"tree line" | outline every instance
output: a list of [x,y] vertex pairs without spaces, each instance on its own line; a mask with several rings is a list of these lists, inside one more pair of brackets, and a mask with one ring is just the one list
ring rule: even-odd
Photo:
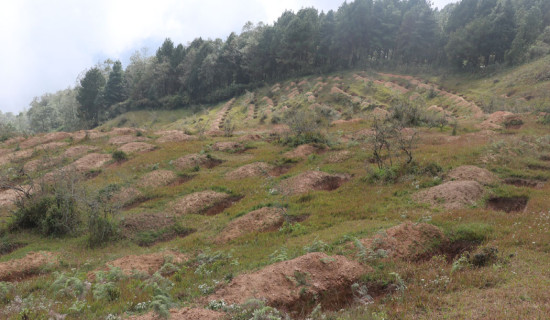
[[423,65],[448,67],[454,70],[476,72],[495,65],[515,65],[548,54],[550,50],[550,0],[464,0],[447,6],[441,10],[433,9],[428,0],[355,0],[342,4],[337,11],[320,12],[314,8],[304,8],[297,12],[285,11],[272,25],[247,23],[240,34],[231,33],[225,41],[198,38],[185,45],[166,39],[152,57],[138,51],[131,57],[129,65],[124,69],[120,61],[108,60],[85,71],[76,87],[34,99],[26,115],[28,127],[37,132],[92,127],[129,110],[182,108],[192,105],[218,102],[268,82],[306,75],[327,73],[344,69],[405,65]]

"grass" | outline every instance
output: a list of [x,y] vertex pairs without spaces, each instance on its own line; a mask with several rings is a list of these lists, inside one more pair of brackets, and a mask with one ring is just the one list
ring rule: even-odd
[[[136,184],[153,166],[174,171],[171,161],[188,154],[201,152],[206,145],[239,138],[207,137],[203,140],[163,144],[153,152],[134,154],[126,161],[104,167],[97,176],[84,182],[87,188],[99,189],[111,184],[132,186],[147,194],[148,200],[119,213],[119,217],[148,212],[169,212],[171,202],[194,191],[216,190],[244,197],[216,216],[186,215],[177,218],[181,228],[149,231],[136,235],[138,239],[122,239],[97,249],[86,248],[85,235],[60,239],[43,237],[23,230],[10,235],[9,242],[28,244],[0,257],[0,263],[23,257],[29,252],[42,250],[61,252],[61,264],[55,270],[86,280],[88,272],[103,267],[107,262],[123,256],[175,249],[187,254],[191,259],[166,278],[175,284],[166,292],[178,307],[193,304],[217,286],[238,275],[270,264],[270,255],[286,247],[286,257],[292,258],[326,246],[332,254],[344,254],[356,260],[356,252],[349,247],[354,237],[361,239],[406,221],[427,221],[441,228],[452,241],[469,241],[486,246],[497,247],[505,262],[478,268],[466,268],[452,273],[452,264],[439,257],[413,263],[405,261],[373,261],[370,266],[374,270],[361,279],[375,297],[375,302],[367,308],[353,304],[341,311],[324,311],[327,319],[452,318],[463,319],[488,317],[505,318],[541,318],[549,311],[547,303],[550,278],[546,272],[550,263],[550,217],[548,213],[547,186],[536,190],[498,184],[487,189],[497,195],[529,195],[530,199],[526,213],[493,212],[480,207],[448,211],[437,210],[414,202],[411,198],[418,186],[426,188],[435,184],[432,175],[412,174],[390,183],[368,183],[366,168],[371,155],[368,141],[347,142],[342,137],[370,126],[368,118],[365,122],[331,126],[326,133],[332,149],[351,150],[354,156],[341,163],[327,163],[329,151],[304,160],[292,161],[289,171],[283,177],[254,177],[238,180],[227,180],[224,175],[247,163],[262,161],[278,165],[288,164],[281,155],[290,149],[268,139],[250,142],[251,147],[242,153],[212,152],[212,156],[225,161],[212,169],[202,168],[183,184],[147,190]],[[547,171],[527,164],[545,164],[539,156],[550,153],[543,138],[548,126],[538,123],[535,115],[525,115],[523,127],[490,137],[476,137],[475,122],[468,119],[460,120],[458,141],[445,142],[441,139],[451,136],[451,128],[438,129],[419,128],[421,141],[414,152],[419,163],[442,167],[442,172],[432,173],[442,180],[449,169],[464,164],[483,164],[500,177],[531,177],[550,178]],[[144,279],[129,278],[113,282],[115,295],[113,300],[95,299],[91,289],[81,301],[86,306],[79,309],[74,298],[56,296],[49,286],[56,279],[50,269],[42,274],[18,283],[14,290],[31,308],[30,318],[47,317],[48,310],[39,308],[40,301],[58,313],[68,314],[67,319],[94,319],[149,310],[155,293]],[[265,205],[284,206],[291,216],[308,215],[307,219],[292,227],[265,233],[250,233],[225,244],[217,244],[212,241],[230,221]],[[127,122],[148,129],[145,135],[151,137],[154,130],[193,128],[193,121],[211,122],[224,104],[208,106],[198,115],[182,110],[151,113],[135,112],[123,115]],[[332,192],[318,191],[289,197],[269,192],[284,178],[297,175],[307,169],[351,174],[353,178]],[[429,80],[465,94],[468,99],[481,100],[494,87],[490,79],[449,78],[442,80],[430,75]],[[349,92],[389,106],[397,95],[390,88],[376,84],[369,88],[353,79],[353,72],[340,74]],[[238,97],[228,115],[237,123],[236,131],[259,132],[268,138],[269,118],[263,126],[258,119],[245,122],[246,98]],[[288,103],[300,103],[305,98],[302,93],[290,101],[281,101],[290,81],[281,83],[281,91],[271,94],[278,110]],[[495,85],[497,94],[509,85],[514,74],[527,74],[527,66],[495,76],[502,80]],[[329,82],[318,94],[317,102],[332,101],[329,89],[336,83],[325,76],[322,81]],[[112,151],[105,138],[82,142],[99,147],[101,152]],[[270,86],[254,92],[261,113],[266,105],[259,100],[270,91]],[[403,292],[382,290],[397,285],[395,273],[407,284]],[[446,103],[440,95],[427,100],[429,105]],[[120,116],[101,127],[107,130],[121,121]],[[308,78],[307,90],[315,90],[316,78]],[[467,115],[465,108],[449,105],[459,115]],[[23,316],[18,311],[4,317],[17,320]],[[354,117],[367,117],[370,111],[358,110]],[[518,85],[516,96],[530,89],[526,86]],[[172,232],[183,236],[157,241]],[[0,301],[0,309],[6,310],[11,301]],[[347,111],[346,106],[337,103],[332,107]],[[517,83],[528,83],[529,78],[518,78]],[[3,210],[4,222],[9,213]]]

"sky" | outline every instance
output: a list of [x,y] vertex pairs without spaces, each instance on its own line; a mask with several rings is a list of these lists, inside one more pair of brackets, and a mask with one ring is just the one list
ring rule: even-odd
[[[176,43],[186,44],[198,37],[224,39],[232,32],[240,32],[246,21],[272,23],[286,10],[296,11],[305,7],[314,7],[321,11],[336,10],[343,1],[336,0],[122,0],[1,0],[0,5],[0,111],[17,113],[27,108],[33,98],[48,92],[55,92],[75,85],[80,74],[86,69],[108,58],[115,60],[119,59],[125,63],[133,52],[147,46],[152,55],[165,38],[170,38]],[[455,0],[433,0],[434,6],[440,8]]]

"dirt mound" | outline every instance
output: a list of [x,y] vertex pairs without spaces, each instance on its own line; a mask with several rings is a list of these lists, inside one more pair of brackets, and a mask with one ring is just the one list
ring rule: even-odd
[[507,118],[514,115],[513,113],[504,111],[497,111],[488,116],[488,118],[484,121],[476,126],[477,128],[484,129],[498,129],[502,128],[502,124],[506,121]]
[[273,166],[267,163],[263,162],[255,162],[241,167],[233,171],[229,172],[225,177],[232,180],[251,177],[260,176],[268,174],[273,168]]
[[390,114],[390,112],[386,110],[379,107],[376,107],[371,113],[372,116],[377,118],[378,119],[383,119],[387,118]]
[[355,118],[353,119],[348,120],[344,120],[342,119],[333,121],[331,124],[335,125],[346,124],[350,124],[359,123],[363,122],[363,119],[359,118]]
[[410,260],[416,260],[425,255],[431,252],[435,252],[440,244],[447,241],[446,237],[438,227],[424,223],[415,224],[410,222],[406,222],[388,229],[385,232],[379,233],[373,237],[361,240],[364,246],[375,252],[381,249],[385,251],[389,258],[396,258]]
[[440,205],[445,208],[451,210],[464,208],[473,205],[483,197],[484,191],[482,186],[477,181],[450,181],[419,192],[413,196],[413,200],[436,206]]
[[[252,273],[239,275],[230,283],[206,299],[210,300],[223,300],[228,304],[241,304],[252,298],[265,300],[268,305],[287,311],[303,312],[305,308],[312,308],[318,303],[322,303],[324,308],[335,309],[352,301],[351,285],[362,275],[370,271],[370,268],[364,266],[343,256],[330,256],[319,252],[307,254],[289,261],[279,262]],[[315,296],[319,300],[307,307],[306,301],[311,301]]]
[[23,150],[17,151],[13,153],[1,155],[0,158],[0,166],[12,162],[16,162],[27,159],[33,156],[35,150],[29,149],[25,150]]
[[352,157],[352,153],[348,150],[339,150],[341,151],[332,152],[329,154],[326,160],[329,163],[339,163],[343,162]]
[[250,232],[262,232],[276,230],[283,224],[285,220],[279,208],[265,207],[251,212],[230,222],[227,226],[217,238],[215,241],[219,243],[224,243],[232,240]]
[[176,215],[191,214],[215,215],[221,212],[232,204],[235,199],[230,194],[208,190],[206,191],[196,192],[185,196],[173,203],[172,210]]
[[86,139],[92,139],[90,140],[101,138],[108,135],[107,133],[101,132],[94,130],[82,130],[72,133],[72,135],[71,135],[74,141],[80,141]]
[[358,131],[350,135],[346,135],[345,138],[350,138],[353,140],[361,140],[369,138],[374,136],[376,132],[370,129],[363,129]]
[[[174,264],[181,264],[188,260],[187,256],[181,253],[173,251],[165,251],[156,253],[139,255],[130,255],[108,262],[107,265],[110,266],[120,268],[125,275],[130,275],[134,272],[147,273],[148,275],[152,275],[162,267],[167,260]],[[108,268],[103,268],[103,270],[108,270]]]
[[4,190],[0,191],[0,208],[5,208],[13,206],[18,198],[21,194],[20,193],[16,191],[11,189],[6,189],[8,190]]
[[28,162],[24,164],[23,168],[26,173],[32,173],[38,171],[38,170],[49,169],[57,165],[61,162],[61,159],[57,158],[52,158],[50,159],[44,158],[42,159],[37,159],[29,161]]
[[14,137],[7,140],[2,144],[5,146],[11,145],[13,144],[20,143],[26,140],[26,138],[22,136],[16,136],[18,137]]
[[167,170],[154,170],[144,175],[140,180],[139,185],[145,187],[156,187],[165,186],[173,182],[177,179],[177,175],[173,171]]
[[349,177],[344,175],[333,175],[319,171],[307,171],[298,175],[285,180],[281,182],[278,188],[281,193],[288,194],[297,194],[317,190],[323,190],[330,191],[339,188],[345,181],[349,180]]
[[471,165],[465,165],[456,168],[450,171],[447,175],[447,180],[468,181],[475,181],[481,184],[486,185],[492,184],[498,181],[498,178],[494,174],[487,170]]
[[68,145],[68,143],[64,142],[51,142],[37,146],[36,147],[37,149],[44,150],[53,150],[58,149],[64,147]]
[[95,147],[84,145],[80,145],[78,146],[74,146],[69,148],[63,153],[63,157],[68,158],[75,158],[83,155],[91,151],[94,151],[98,149]]
[[39,145],[43,145],[52,142],[67,139],[71,137],[71,134],[66,132],[54,132],[41,136],[37,136],[33,137],[21,142],[20,145],[21,148],[28,148],[33,147]]
[[148,141],[149,139],[145,137],[141,136],[131,135],[123,135],[121,136],[116,136],[109,139],[108,143],[114,145],[118,145],[118,146],[126,144],[132,142],[139,142]]
[[191,154],[172,161],[172,163],[177,169],[182,170],[190,169],[196,167],[194,166],[199,166],[208,168],[212,168],[218,165],[223,161],[216,159],[204,154]]
[[30,252],[25,257],[0,263],[0,281],[18,281],[30,276],[40,273],[41,269],[49,265],[54,265],[58,263],[57,258],[58,255],[54,253],[41,251],[42,252]]
[[126,188],[123,188],[119,191],[111,198],[111,202],[116,205],[123,208],[128,206],[134,203],[144,196],[143,195],[139,190],[138,190],[134,188],[130,187]]
[[[184,308],[180,309],[171,309],[169,319],[176,320],[219,320],[226,319],[225,314],[220,312],[206,309],[196,308]],[[149,312],[149,313],[142,315],[131,316],[124,319],[131,320],[160,320],[165,319],[153,312]]]
[[132,142],[124,145],[118,148],[119,151],[122,151],[126,153],[147,152],[152,151],[156,149],[156,146],[147,143],[141,142]]
[[69,166],[73,168],[78,172],[84,172],[96,169],[98,169],[104,165],[108,161],[112,160],[112,156],[108,154],[91,153],[77,160]]
[[238,140],[242,142],[249,141],[259,141],[263,139],[261,135],[255,134],[250,134],[246,135],[240,136]]
[[242,143],[231,141],[227,141],[225,142],[219,142],[215,143],[211,146],[211,150],[216,151],[235,152],[244,150],[244,146]]
[[318,152],[318,149],[311,145],[307,144],[305,145],[301,145],[297,147],[293,150],[287,152],[283,154],[284,157],[292,159],[293,158],[306,158],[310,155],[314,153]]
[[112,128],[111,131],[108,132],[109,135],[136,135],[138,131],[139,132],[144,132],[144,130],[132,128]]
[[193,136],[185,134],[183,131],[175,130],[170,130],[166,131],[159,131],[155,132],[155,134],[160,136],[157,140],[158,143],[177,142],[196,140],[198,138]]

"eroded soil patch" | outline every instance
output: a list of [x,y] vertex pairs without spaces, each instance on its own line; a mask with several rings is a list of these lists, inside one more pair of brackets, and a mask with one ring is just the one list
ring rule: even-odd
[[40,273],[42,269],[50,265],[54,265],[58,263],[57,258],[57,254],[50,252],[40,251],[42,252],[34,252],[28,253],[25,257],[0,263],[0,281],[19,281],[36,274]]
[[172,205],[172,212],[177,215],[190,214],[216,215],[232,205],[235,202],[241,199],[242,197],[233,196],[226,193],[207,190],[208,191],[197,192],[187,195],[176,201]]

